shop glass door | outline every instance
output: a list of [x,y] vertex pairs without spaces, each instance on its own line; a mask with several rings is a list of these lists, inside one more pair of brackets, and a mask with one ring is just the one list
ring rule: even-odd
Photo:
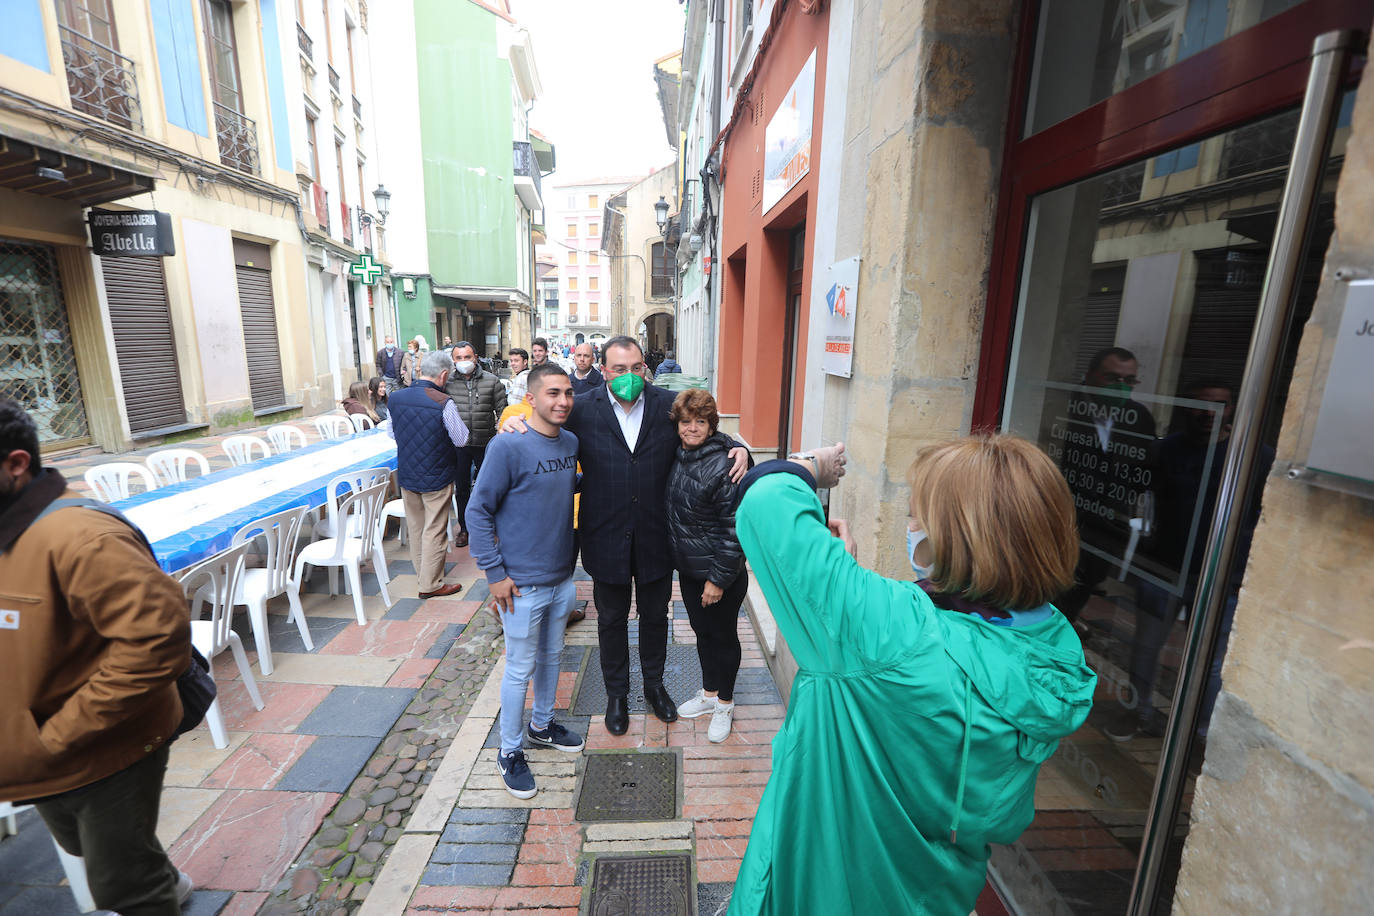
[[[1324,0],[1167,0],[1111,4],[1047,0],[1028,12],[1017,91],[1024,100],[1010,129],[974,426],[1010,431],[1039,443],[1061,467],[1076,501],[1081,541],[1075,586],[1055,603],[1076,625],[1099,684],[1092,715],[1043,768],[1037,788],[1035,822],[1014,847],[994,848],[991,875],[1016,913],[1122,914],[1128,911],[1160,771],[1161,747],[1182,677],[1181,665],[1247,354],[1273,240],[1313,38],[1333,28],[1368,27],[1370,4]],[[1233,613],[1293,365],[1300,327],[1310,314],[1333,225],[1332,202],[1347,139],[1354,89],[1343,95],[1279,368],[1273,377],[1254,491],[1234,497],[1243,528],[1237,559],[1221,578],[1227,590],[1216,653],[1204,662],[1208,684],[1196,723],[1172,725],[1187,736],[1189,752],[1171,764],[1187,774],[1183,805],[1167,834],[1172,838],[1152,912],[1168,913],[1189,821],[1193,782],[1201,767]]]
[[[1180,677],[1182,650],[1229,438],[1233,410],[1257,309],[1286,170],[1257,153],[1292,141],[1296,112],[1284,112],[1198,143],[1197,164],[1184,174],[1169,171],[1175,150],[1038,196],[1032,202],[1018,318],[1001,427],[1038,442],[1061,467],[1076,501],[1081,548],[1075,586],[1056,603],[1077,627],[1100,684],[1091,717],[1043,768],[1037,791],[1037,820],[1020,845],[1069,913],[1123,913],[1159,762],[1160,745]],[[1310,313],[1332,224],[1332,205],[1349,115],[1337,130],[1293,321],[1299,328]],[[1222,637],[1188,768],[1194,778],[1205,750],[1206,726],[1220,683],[1220,664],[1249,543],[1245,535],[1230,583]],[[1290,333],[1275,391],[1286,393],[1299,335]],[[1258,485],[1272,464],[1277,420],[1267,425]],[[1187,824],[1186,805],[1167,882],[1171,885]],[[1248,535],[1259,515],[1252,493],[1244,527]],[[1149,196],[1141,178],[1164,174]],[[1269,415],[1282,416],[1281,399]]]

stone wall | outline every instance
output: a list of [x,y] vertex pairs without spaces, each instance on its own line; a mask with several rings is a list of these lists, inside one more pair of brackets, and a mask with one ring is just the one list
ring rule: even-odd
[[[1374,714],[1374,501],[1332,492],[1276,474],[1269,478],[1223,672],[1223,690],[1210,726],[1208,748],[1193,802],[1193,818],[1174,904],[1175,913],[1263,912],[1374,913]],[[1337,196],[1336,226],[1313,316],[1305,327],[1278,448],[1276,468],[1300,458],[1300,434],[1314,384],[1321,385],[1327,330],[1338,320],[1342,297],[1336,269],[1374,273],[1374,91],[1359,94]]]
[[907,488],[904,474],[919,447],[968,432],[992,249],[997,187],[1014,50],[1015,3],[1010,0],[860,0],[854,6],[845,124],[844,147],[836,244],[837,257],[858,253],[862,257],[852,379],[827,378],[822,435],[829,443],[843,438],[850,450],[850,472],[833,497],[832,514],[851,520],[861,562],[889,575],[902,574]]

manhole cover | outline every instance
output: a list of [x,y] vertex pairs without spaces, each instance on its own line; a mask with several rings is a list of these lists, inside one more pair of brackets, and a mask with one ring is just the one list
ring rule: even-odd
[[677,814],[677,778],[676,755],[672,753],[620,753],[588,755],[576,811],[577,821],[636,821],[673,819]]
[[694,916],[696,909],[692,898],[690,881],[691,859],[685,855],[634,857],[603,857],[596,860],[592,885],[590,912],[593,916],[636,916],[640,914],[654,914],[658,916]]
[[[667,649],[664,674],[664,685],[673,699],[680,703],[695,695],[701,687],[702,677],[696,645],[669,645]],[[601,664],[601,653],[599,648],[592,648],[570,714],[577,716],[604,715],[607,698]],[[642,671],[637,646],[631,645],[630,650],[630,690],[628,705],[630,714],[647,713],[649,709],[644,695]]]

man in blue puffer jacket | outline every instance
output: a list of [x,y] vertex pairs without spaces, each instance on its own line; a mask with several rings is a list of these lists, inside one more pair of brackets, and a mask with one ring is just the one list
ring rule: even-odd
[[460,416],[457,407],[444,388],[454,364],[448,351],[436,350],[423,355],[416,382],[389,397],[390,422],[387,429],[398,445],[398,479],[405,507],[410,552],[419,582],[420,599],[456,594],[462,585],[442,583],[447,548],[447,527],[458,460],[458,450],[466,446],[470,432]]

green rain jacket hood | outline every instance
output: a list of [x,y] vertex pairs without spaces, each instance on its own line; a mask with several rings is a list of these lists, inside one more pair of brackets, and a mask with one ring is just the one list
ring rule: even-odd
[[754,481],[736,511],[737,534],[782,635],[798,664],[783,728],[773,743],[772,773],[758,810],[731,902],[730,914],[869,913],[968,914],[984,884],[990,843],[1011,844],[1033,820],[1035,783],[1041,765],[1088,716],[1096,680],[1071,624],[1056,610],[1039,623],[1005,628],[973,614],[939,609],[915,583],[890,580],[862,568],[829,533],[815,493],[797,476],[775,473]]
[[[1085,664],[1080,639],[1057,611],[1048,620],[1025,627],[1004,627],[989,623],[976,615],[936,609],[936,623],[943,637],[945,654],[966,677],[964,731],[961,742],[959,775],[950,828],[952,840],[956,841],[967,774],[975,698],[1017,731],[1017,753],[1022,760],[1039,765],[1055,753],[1059,739],[1080,727],[1090,711],[1097,677]],[[1033,819],[1033,804],[1024,823],[1017,834]]]

